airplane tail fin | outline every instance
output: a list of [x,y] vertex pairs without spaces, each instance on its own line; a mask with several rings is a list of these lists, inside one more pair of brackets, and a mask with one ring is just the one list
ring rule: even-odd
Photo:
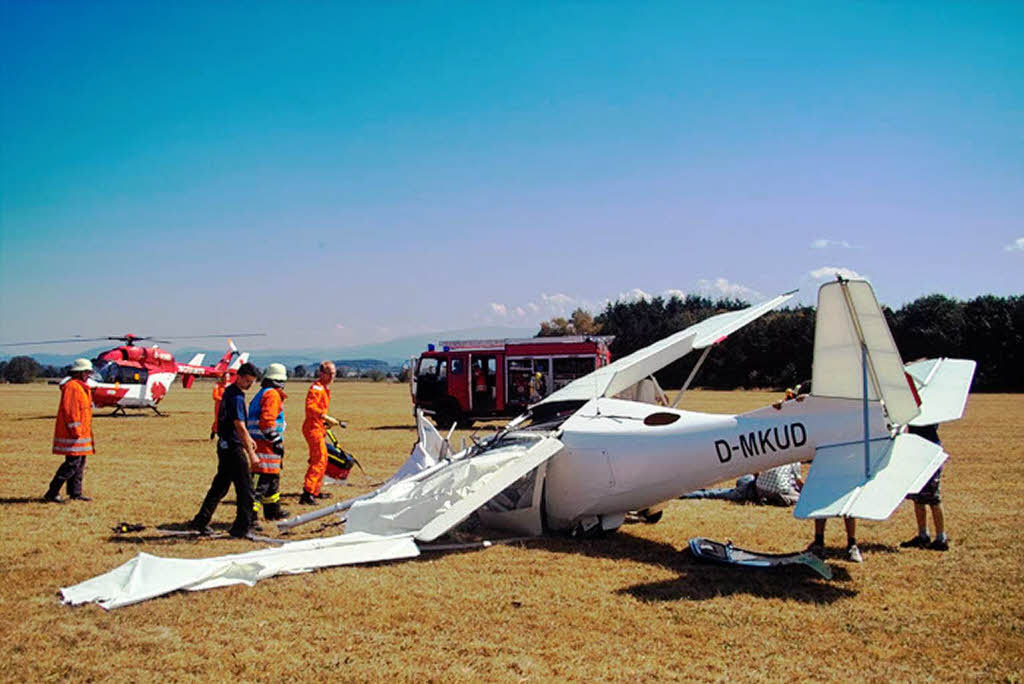
[[920,413],[920,400],[913,381],[906,372],[890,330],[872,289],[866,281],[838,279],[822,286],[819,291],[815,333],[811,395],[882,402],[891,423],[905,425]]
[[[905,367],[871,286],[866,281],[838,279],[819,288],[811,394],[819,396],[863,400],[865,436],[862,441],[820,446],[817,451],[794,514],[798,518],[852,517],[879,520],[887,518],[909,492],[918,492],[948,457],[941,446],[912,434],[900,433],[901,426],[935,424],[961,417],[976,364],[971,360],[945,359],[917,362]],[[895,437],[868,439],[868,402],[881,402]]]
[[881,438],[869,442],[871,468],[865,468],[865,444],[860,442],[821,447],[815,451],[814,460],[794,511],[796,518],[823,518],[840,516],[880,520],[888,518],[908,493],[919,491],[948,457],[941,446],[912,434],[900,434],[893,439]]
[[201,366],[205,357],[205,353],[197,353],[190,359],[187,365],[197,366]]

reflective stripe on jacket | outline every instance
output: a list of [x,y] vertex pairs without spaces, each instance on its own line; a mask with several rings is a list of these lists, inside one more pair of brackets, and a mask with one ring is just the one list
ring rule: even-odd
[[283,440],[283,434],[286,428],[283,405],[286,395],[282,390],[272,387],[263,387],[254,397],[250,403],[247,419],[247,430],[255,442],[259,464],[254,471],[258,473],[277,474],[281,469],[282,459],[280,454],[275,454],[273,450],[274,439],[268,439],[268,436],[280,436]]
[[85,456],[95,453],[91,425],[92,414],[91,405],[91,391],[84,381],[74,378],[63,384],[61,399],[56,420],[52,448],[52,453],[67,456]]
[[305,404],[305,418],[302,428],[303,435],[322,436],[326,434],[326,429],[323,424],[323,417],[328,414],[330,403],[330,389],[319,382],[314,382],[307,393]]

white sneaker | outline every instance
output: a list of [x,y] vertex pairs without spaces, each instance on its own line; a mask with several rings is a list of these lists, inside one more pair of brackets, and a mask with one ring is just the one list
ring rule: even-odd
[[848,559],[852,562],[857,563],[861,563],[863,560],[862,555],[858,547],[855,544],[848,546],[847,551]]

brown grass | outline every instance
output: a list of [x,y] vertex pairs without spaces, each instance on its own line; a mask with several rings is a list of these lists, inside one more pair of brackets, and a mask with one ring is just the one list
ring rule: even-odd
[[[900,551],[897,543],[914,533],[913,513],[907,503],[887,522],[860,524],[863,566],[830,559],[836,577],[830,583],[802,574],[769,574],[696,564],[682,549],[692,535],[734,540],[740,546],[780,552],[804,547],[811,528],[782,509],[706,501],[673,501],[658,525],[630,525],[604,540],[541,539],[527,544],[271,579],[256,586],[177,594],[108,613],[95,606],[60,606],[55,590],[109,570],[140,551],[182,557],[215,555],[256,548],[245,540],[154,540],[132,544],[111,539],[110,526],[121,520],[152,525],[181,522],[193,515],[214,472],[215,456],[207,437],[210,420],[209,384],[188,392],[176,387],[163,406],[172,415],[95,419],[99,455],[90,458],[85,489],[96,501],[55,506],[37,502],[60,459],[48,453],[57,401],[56,387],[1,386],[0,567],[0,640],[6,652],[0,678],[11,681],[196,679],[291,680],[323,679],[565,680],[756,679],[783,680],[1020,680],[1024,671],[1024,564],[1021,557],[1021,488],[1024,481],[1024,396],[972,395],[966,419],[941,430],[951,460],[942,479],[952,551]],[[336,384],[334,413],[351,421],[343,442],[379,480],[403,461],[414,439],[407,387],[393,384]],[[306,463],[299,429],[305,385],[293,384],[286,411],[290,425],[283,489],[293,512]],[[767,404],[773,394],[696,392],[685,403],[689,409],[737,411]],[[841,524],[831,523],[828,541],[837,552],[842,544]],[[224,503],[214,521],[229,524],[234,507]],[[365,488],[334,487],[335,497],[359,493]]]

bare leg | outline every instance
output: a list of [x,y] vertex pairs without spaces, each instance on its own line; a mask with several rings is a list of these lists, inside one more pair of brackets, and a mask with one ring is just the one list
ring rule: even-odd
[[848,545],[854,545],[856,542],[856,518],[848,517],[843,517],[847,538]]
[[[944,512],[941,503],[931,506],[934,523],[936,530],[936,538],[938,538],[945,533],[944,522]],[[925,518],[924,506],[921,506],[921,518]]]
[[[927,513],[925,505],[915,502],[914,505],[914,509],[918,530],[919,536],[924,537],[928,535],[927,524]],[[936,526],[938,527],[938,522],[936,522]]]
[[814,521],[814,531],[815,541],[822,540],[823,542],[825,529],[827,518],[816,518]]

